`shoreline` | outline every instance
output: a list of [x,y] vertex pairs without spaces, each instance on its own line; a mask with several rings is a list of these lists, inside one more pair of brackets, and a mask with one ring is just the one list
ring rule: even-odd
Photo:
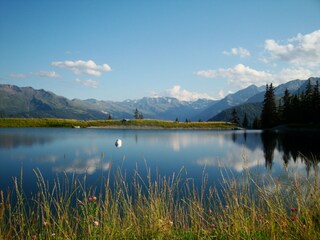
[[49,127],[54,128],[58,127],[65,128],[91,128],[126,129],[154,129],[165,130],[169,129],[176,130],[183,130],[187,129],[194,130],[231,130],[238,129],[233,124],[226,122],[178,122],[165,120],[149,119],[143,119],[135,120],[137,119],[123,120],[80,120],[70,119],[36,118],[0,118],[0,128],[12,128],[35,127]]
[[243,129],[236,129],[232,128],[228,129],[229,128],[215,128],[191,127],[190,128],[186,127],[166,127],[148,126],[127,126],[123,125],[121,126],[92,126],[86,127],[84,128],[91,129],[105,129],[124,130],[215,130],[219,131],[230,130],[245,130]]

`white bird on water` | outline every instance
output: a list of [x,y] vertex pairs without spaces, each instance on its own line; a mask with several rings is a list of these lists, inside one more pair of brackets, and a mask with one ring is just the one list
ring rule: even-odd
[[118,149],[119,148],[122,146],[122,140],[121,139],[117,139],[115,143],[115,145]]

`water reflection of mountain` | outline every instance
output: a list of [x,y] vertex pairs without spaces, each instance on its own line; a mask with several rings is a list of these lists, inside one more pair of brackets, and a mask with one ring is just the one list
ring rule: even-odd
[[261,134],[261,138],[263,145],[263,150],[267,168],[271,169],[272,167],[274,157],[273,154],[276,149],[282,154],[282,158],[286,167],[290,160],[297,162],[298,159],[305,163],[307,172],[309,172],[311,168],[315,168],[318,164],[320,159],[320,150],[319,145],[320,133],[314,133],[312,134],[308,133],[304,134],[290,133],[291,132],[284,133],[264,132]]
[[7,149],[11,149],[16,148],[21,146],[25,146],[29,147],[35,145],[35,144],[42,145],[43,145],[53,140],[50,136],[41,135],[35,134],[37,135],[18,133],[0,133],[0,148]]

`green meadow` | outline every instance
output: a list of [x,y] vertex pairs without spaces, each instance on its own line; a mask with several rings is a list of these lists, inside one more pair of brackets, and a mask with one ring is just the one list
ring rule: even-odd
[[70,119],[39,118],[0,118],[0,127],[6,128],[7,127],[65,127],[69,128],[74,127],[86,128],[90,127],[123,128],[148,128],[181,129],[232,129],[236,126],[226,122],[180,122],[160,120],[144,119],[120,120],[92,120],[86,121]]

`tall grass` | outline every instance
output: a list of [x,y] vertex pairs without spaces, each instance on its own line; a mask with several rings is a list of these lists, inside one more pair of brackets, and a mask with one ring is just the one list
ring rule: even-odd
[[56,179],[52,185],[48,184],[38,169],[34,171],[37,178],[38,193],[28,199],[23,190],[23,176],[14,180],[14,189],[6,195],[1,191],[0,200],[0,238],[5,239],[320,239],[320,198],[319,180],[316,169],[313,177],[306,178],[295,176],[284,182],[269,177],[255,176],[247,169],[241,178],[233,177],[228,170],[221,170],[222,178],[221,186],[208,186],[208,175],[204,172],[202,178],[202,186],[197,188],[192,179],[186,179],[183,168],[180,172],[169,177],[151,176],[151,170],[147,171],[147,176],[141,176],[137,170],[131,180],[121,170],[114,176],[110,175],[104,179],[103,191],[97,194],[94,187],[86,186],[86,177],[80,178],[74,175],[70,177],[66,175]]

